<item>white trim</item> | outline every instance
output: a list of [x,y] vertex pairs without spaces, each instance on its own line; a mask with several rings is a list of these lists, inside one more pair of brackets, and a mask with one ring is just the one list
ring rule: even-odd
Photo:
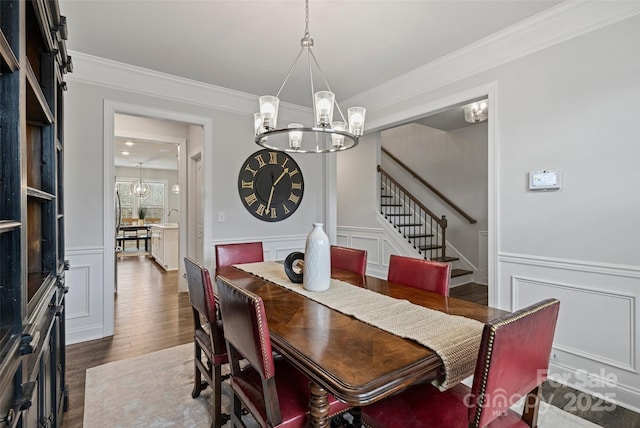
[[540,285],[545,287],[569,290],[575,292],[602,296],[606,296],[628,301],[629,305],[629,325],[630,337],[628,338],[630,346],[627,361],[623,362],[614,360],[578,349],[563,345],[554,343],[554,348],[561,351],[594,361],[598,363],[619,368],[637,374],[636,355],[635,350],[637,346],[635,329],[635,315],[637,306],[636,301],[637,296],[630,293],[618,292],[600,288],[584,286],[579,286],[564,282],[543,280],[530,277],[513,275],[511,278],[511,306],[512,310],[517,310],[522,308],[517,305],[519,295],[520,285],[528,283],[534,285]]
[[[203,127],[204,140],[203,147],[204,189],[205,199],[203,203],[203,216],[205,223],[203,227],[203,243],[211,242],[213,231],[213,216],[211,200],[205,195],[212,195],[213,181],[213,150],[207,149],[213,147],[213,122],[211,118],[172,111],[114,101],[105,99],[103,116],[104,126],[103,130],[104,152],[104,221],[103,241],[105,245],[103,294],[104,326],[104,336],[114,335],[114,287],[115,253],[111,254],[106,249],[115,247],[115,236],[112,226],[115,222],[113,183],[114,174],[113,151],[115,135],[114,118],[116,113],[135,115],[156,119],[180,122]],[[186,255],[186,233],[181,233],[179,240],[179,255]],[[213,255],[210,247],[204,244],[203,253],[205,261],[213,261]],[[187,204],[186,198],[180,197],[180,212],[186,212]],[[186,171],[186,160],[183,155],[180,159],[179,170]],[[179,291],[186,291],[186,285],[179,274]],[[186,230],[186,219],[181,217],[179,224],[180,230]],[[185,141],[179,144],[179,153],[187,153]]]
[[[106,88],[120,90],[135,94],[152,97],[239,114],[243,114],[252,117],[258,106],[258,96],[164,73],[102,58],[76,51],[69,51],[74,61],[74,73],[66,75],[65,79],[69,82],[78,82]],[[279,104],[279,115],[287,118],[291,121],[306,121],[311,114],[311,109],[284,102]]]
[[499,135],[497,131],[500,121],[499,94],[499,85],[496,80],[477,87],[473,88],[411,108],[397,111],[396,113],[374,121],[370,126],[377,131],[426,115],[472,99],[487,96],[489,100],[490,109],[488,124],[487,148],[488,162],[487,172],[488,176],[488,193],[487,197],[488,211],[488,225],[487,229],[488,237],[488,285],[489,306],[500,308],[498,280],[498,259],[499,227],[500,199],[499,186],[500,182],[499,159]]
[[213,241],[213,245],[223,244],[240,243],[245,242],[260,241],[264,244],[269,243],[275,244],[290,241],[306,241],[307,235],[293,235],[270,237],[262,237],[251,235],[253,236],[229,238],[225,239],[217,239]]
[[502,263],[509,263],[558,269],[592,273],[613,276],[633,278],[640,278],[640,266],[622,265],[590,261],[566,259],[522,254],[500,252],[498,255],[498,261]]
[[74,248],[65,248],[65,257],[74,256],[88,255],[97,254],[103,254],[105,250],[104,247],[76,247]]

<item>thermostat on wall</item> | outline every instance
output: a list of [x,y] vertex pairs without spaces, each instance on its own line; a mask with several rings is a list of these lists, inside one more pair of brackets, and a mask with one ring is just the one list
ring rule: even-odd
[[529,173],[529,190],[557,190],[561,188],[561,184],[560,175],[559,171],[547,170],[540,171],[533,171]]

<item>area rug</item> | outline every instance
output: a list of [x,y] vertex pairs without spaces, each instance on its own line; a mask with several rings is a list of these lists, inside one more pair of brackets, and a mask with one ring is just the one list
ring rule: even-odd
[[[179,346],[124,360],[114,362],[88,369],[86,375],[84,421],[84,428],[149,427],[208,427],[211,422],[211,388],[206,388],[196,400],[191,398],[193,383],[193,344],[186,344]],[[593,428],[599,426],[542,402],[539,417],[539,428]],[[231,391],[225,381],[222,391],[222,410],[228,414],[231,406]]]

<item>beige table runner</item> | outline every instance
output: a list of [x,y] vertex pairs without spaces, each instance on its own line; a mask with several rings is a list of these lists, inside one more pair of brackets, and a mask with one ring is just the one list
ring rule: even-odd
[[340,312],[344,313],[378,328],[401,337],[411,339],[431,349],[442,359],[445,369],[445,379],[437,379],[433,382],[440,390],[445,390],[459,383],[474,372],[483,326],[482,322],[459,316],[450,315],[371,291],[339,280],[331,279],[330,289],[322,292],[309,292],[302,285],[291,282],[286,275],[282,264],[270,261],[234,265],[234,267],[267,280]]

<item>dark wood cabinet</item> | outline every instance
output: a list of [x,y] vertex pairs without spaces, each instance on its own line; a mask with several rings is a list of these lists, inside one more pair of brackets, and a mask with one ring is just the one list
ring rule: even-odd
[[57,0],[0,0],[0,354],[0,427],[61,427],[67,396],[65,377],[65,271],[68,267],[64,260],[63,153],[63,108],[64,74],[73,70],[66,48],[67,29],[65,17],[61,16]]

